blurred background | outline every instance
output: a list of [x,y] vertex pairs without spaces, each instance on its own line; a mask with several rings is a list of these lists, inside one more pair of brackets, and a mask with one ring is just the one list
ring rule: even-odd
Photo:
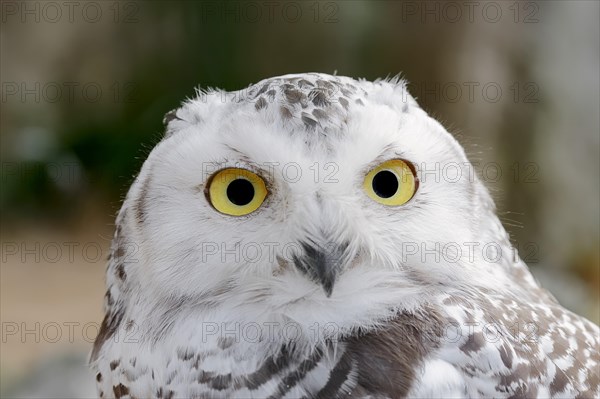
[[162,117],[199,86],[236,90],[275,74],[315,71],[373,79],[401,72],[421,105],[455,134],[495,197],[501,218],[521,254],[536,276],[563,304],[598,323],[600,319],[599,197],[600,107],[600,7],[597,1],[542,2],[344,1],[104,1],[1,1],[1,185],[0,198],[2,254],[0,276],[2,338],[0,356],[0,394],[4,397],[93,397],[94,389],[83,365],[101,321],[105,263],[115,216],[128,187],[149,151],[162,137]]

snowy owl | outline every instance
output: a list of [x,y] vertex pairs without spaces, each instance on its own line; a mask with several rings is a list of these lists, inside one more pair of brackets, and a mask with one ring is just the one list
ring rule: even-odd
[[106,314],[90,357],[101,398],[252,398],[599,397],[600,331],[596,325],[560,306],[534,279],[514,249],[495,212],[493,201],[456,140],[418,105],[400,78],[369,81],[309,72],[266,79],[241,91],[204,90],[165,117],[166,134],[146,159],[119,212],[107,270]]

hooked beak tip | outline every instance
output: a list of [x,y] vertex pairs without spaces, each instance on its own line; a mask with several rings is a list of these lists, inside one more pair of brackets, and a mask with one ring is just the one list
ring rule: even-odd
[[323,285],[322,285],[325,292],[327,298],[330,298],[332,294],[333,290],[333,283],[331,282],[327,282],[329,283],[323,283]]
[[314,281],[323,287],[325,293],[328,299],[331,297],[336,279],[340,271],[340,262],[344,257],[344,252],[348,246],[347,244],[332,246],[334,247],[324,248],[314,245],[309,245],[304,243],[303,248],[304,252],[303,256],[294,256],[294,262],[296,267]]

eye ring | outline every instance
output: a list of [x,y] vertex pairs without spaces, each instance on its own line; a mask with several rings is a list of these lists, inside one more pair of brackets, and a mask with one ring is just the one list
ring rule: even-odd
[[418,180],[415,172],[411,164],[401,159],[393,159],[384,162],[367,173],[363,183],[363,188],[369,197],[379,203],[389,206],[399,206],[404,204],[410,200],[414,195],[418,187]]
[[268,192],[265,182],[260,176],[249,170],[240,168],[225,168],[212,175],[207,182],[205,193],[207,199],[214,209],[223,214],[231,216],[245,216],[257,210],[262,204],[267,196]]

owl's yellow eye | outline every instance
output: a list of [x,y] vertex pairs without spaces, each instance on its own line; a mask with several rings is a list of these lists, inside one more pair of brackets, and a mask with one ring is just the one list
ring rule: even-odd
[[220,171],[213,175],[208,182],[207,197],[214,208],[221,213],[233,216],[241,216],[246,215],[258,209],[265,199],[268,192],[264,180],[256,174],[246,169],[234,168],[228,168]]
[[366,176],[363,185],[364,189],[370,198],[382,204],[390,206],[398,206],[403,204],[410,200],[416,191],[417,185],[417,180],[412,170],[405,161],[398,159],[393,159],[384,162],[369,172]]

